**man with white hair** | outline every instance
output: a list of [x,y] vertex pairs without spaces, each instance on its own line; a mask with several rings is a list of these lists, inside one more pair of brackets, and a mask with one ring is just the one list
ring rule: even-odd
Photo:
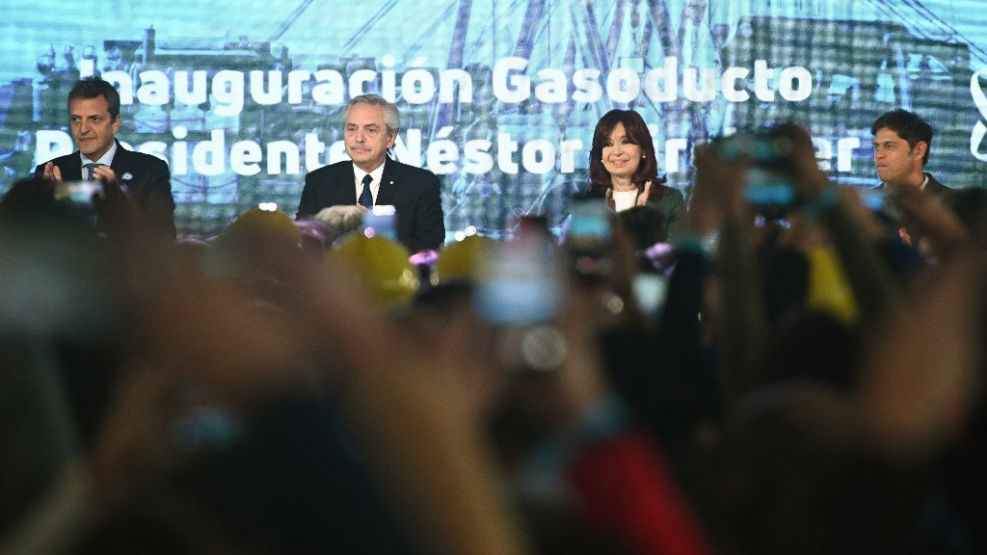
[[314,217],[324,209],[335,206],[358,206],[368,210],[377,205],[394,205],[397,215],[397,239],[413,252],[428,249],[438,249],[445,237],[445,232],[438,179],[432,172],[395,161],[386,155],[393,146],[399,129],[399,116],[396,106],[379,96],[367,94],[351,98],[344,115],[344,138],[345,148],[351,160],[333,164],[308,173],[296,217],[302,219]]

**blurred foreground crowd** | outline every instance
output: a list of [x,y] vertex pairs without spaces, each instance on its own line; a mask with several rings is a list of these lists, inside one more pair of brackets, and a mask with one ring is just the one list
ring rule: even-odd
[[758,215],[743,198],[747,160],[727,161],[700,147],[683,232],[668,243],[663,222],[645,205],[619,213],[605,247],[571,237],[559,244],[536,224],[524,221],[512,242],[469,237],[430,255],[411,256],[398,243],[360,231],[344,214],[334,222],[295,222],[280,212],[248,211],[215,240],[165,243],[142,234],[135,215],[110,186],[102,202],[100,233],[84,211],[52,202],[50,181],[25,181],[13,187],[0,206],[0,553],[278,553],[607,554],[975,553],[987,551],[987,417],[982,393],[987,359],[987,202],[983,190],[959,191],[955,210],[920,189],[901,192],[894,202],[922,238],[922,251],[903,243],[887,218],[864,207],[855,190],[834,187],[818,168],[805,131],[786,128],[798,204],[778,220]]

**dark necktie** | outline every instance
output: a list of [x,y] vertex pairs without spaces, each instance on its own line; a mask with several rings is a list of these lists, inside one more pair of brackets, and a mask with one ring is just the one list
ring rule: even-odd
[[94,163],[87,163],[82,166],[86,170],[85,175],[85,180],[93,180],[93,172],[98,164]]
[[359,204],[370,210],[373,206],[373,198],[370,185],[373,180],[372,176],[368,174],[362,179],[363,188],[358,200]]

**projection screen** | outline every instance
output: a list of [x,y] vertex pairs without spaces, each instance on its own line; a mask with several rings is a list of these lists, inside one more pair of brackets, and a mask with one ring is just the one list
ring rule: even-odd
[[448,236],[471,227],[490,237],[509,236],[518,215],[545,214],[554,227],[566,216],[569,197],[587,186],[587,164],[593,126],[602,114],[613,107],[637,109],[650,125],[668,183],[689,193],[692,147],[714,136],[786,120],[800,121],[813,131],[819,162],[840,185],[876,185],[870,127],[877,115],[898,106],[913,110],[932,122],[936,132],[928,170],[949,187],[985,187],[987,176],[987,13],[981,0],[785,0],[366,0],[362,1],[176,0],[165,2],[50,0],[44,3],[7,0],[0,52],[0,182],[4,191],[37,164],[75,149],[67,125],[66,93],[78,77],[97,74],[117,85],[123,98],[121,140],[133,148],[160,156],[170,164],[180,234],[207,237],[217,233],[241,212],[261,204],[295,214],[305,173],[345,157],[341,139],[341,110],[350,96],[372,91],[398,103],[403,121],[394,154],[402,162],[426,167],[440,176]]

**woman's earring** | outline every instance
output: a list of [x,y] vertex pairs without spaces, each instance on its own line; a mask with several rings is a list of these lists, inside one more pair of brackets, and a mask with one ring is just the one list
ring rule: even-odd
[[642,159],[646,158],[646,155],[642,155]]

